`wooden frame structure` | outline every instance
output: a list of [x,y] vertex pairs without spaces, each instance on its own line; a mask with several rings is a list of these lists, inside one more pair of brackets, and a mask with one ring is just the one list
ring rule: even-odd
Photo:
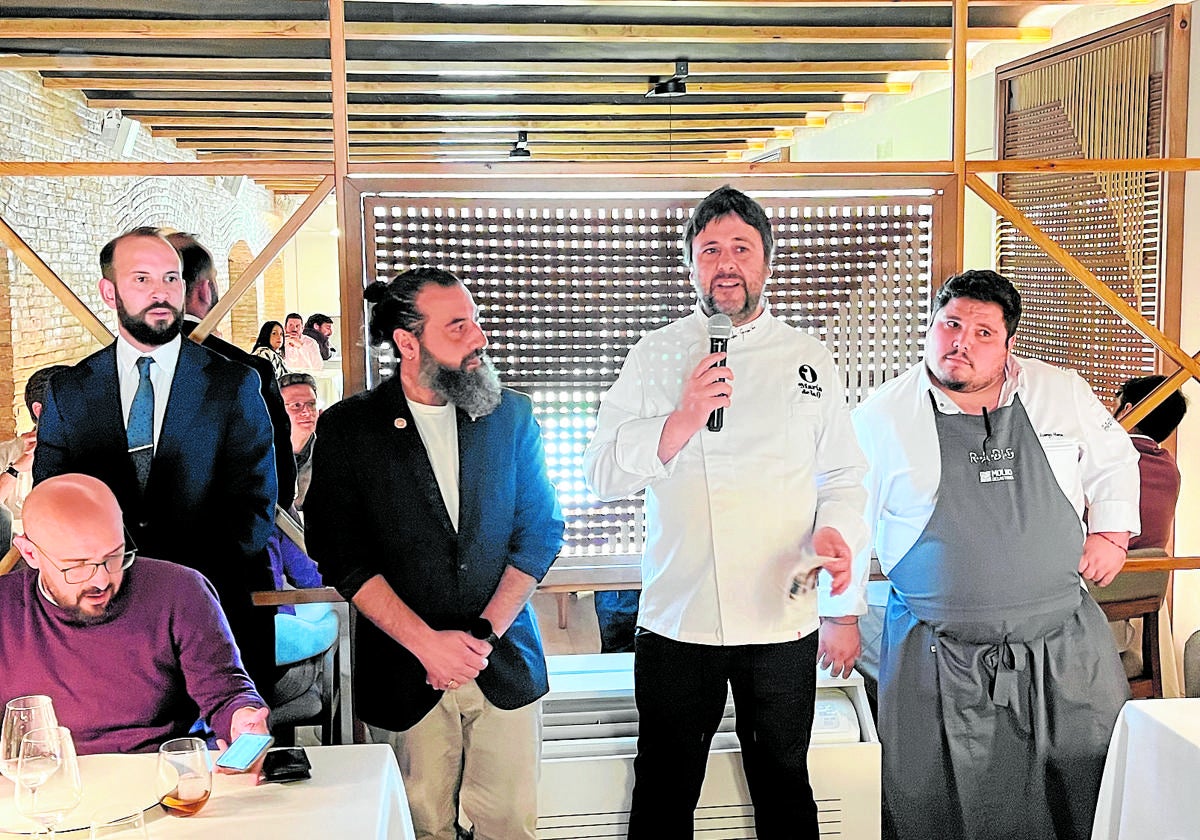
[[[239,278],[192,336],[198,340],[206,336],[331,191],[336,197],[341,235],[338,240],[343,347],[355,347],[363,328],[361,288],[364,273],[361,225],[353,225],[364,187],[372,177],[387,176],[409,182],[434,178],[463,184],[514,177],[546,179],[581,178],[759,177],[770,176],[804,179],[833,174],[920,174],[953,182],[944,197],[954,222],[937,247],[948,250],[940,261],[943,273],[962,267],[965,199],[969,190],[1020,229],[1109,307],[1154,344],[1179,370],[1121,421],[1130,428],[1189,377],[1200,379],[1200,352],[1194,357],[1178,346],[1178,290],[1172,304],[1177,320],[1165,333],[1146,320],[1028,220],[979,176],[991,173],[1043,171],[1157,171],[1179,173],[1200,169],[1200,159],[1181,157],[1136,160],[1080,159],[1067,160],[971,161],[966,158],[966,44],[971,37],[1004,38],[1012,33],[980,31],[967,25],[968,0],[952,0],[952,158],[942,161],[853,162],[742,164],[660,162],[639,164],[579,163],[570,165],[529,163],[445,164],[361,161],[351,157],[346,39],[396,38],[424,32],[422,24],[369,24],[345,21],[345,0],[328,0],[329,22],[293,22],[286,27],[272,21],[220,27],[220,37],[328,38],[332,102],[332,161],[234,158],[182,163],[62,162],[0,161],[0,176],[239,175],[298,179],[298,189],[318,177],[321,181]],[[108,330],[2,218],[0,239],[76,314],[98,340],[108,340]],[[181,27],[169,21],[88,20],[79,22],[75,37],[205,37],[204,22],[190,21]],[[564,40],[604,37],[603,32],[580,29],[565,32],[497,30],[482,26],[469,33],[481,39],[528,37]],[[29,38],[63,36],[33,19],[5,21],[9,33]],[[365,382],[365,359],[350,353],[343,357],[345,380],[351,390]],[[1185,129],[1186,90],[1169,104],[1168,122],[1178,141]],[[945,39],[946,31],[931,27],[929,32],[876,31],[870,37],[883,42],[895,37]],[[787,31],[754,33],[755,37],[777,37],[798,41],[830,35],[788,26]],[[1177,6],[1172,38],[1180,45],[1189,35],[1190,9]],[[713,32],[708,28],[690,35],[701,39],[742,37],[751,33]],[[759,0],[759,4],[802,5],[817,0]],[[31,70],[44,65],[46,60],[28,59],[22,65]],[[1180,232],[1175,232],[1172,259],[1178,262]],[[1172,200],[1182,201],[1182,189],[1171,189]],[[654,38],[660,34],[647,26],[643,37]],[[591,0],[596,5],[616,4],[618,0]],[[977,5],[1001,3],[1005,0],[982,0]],[[1174,141],[1168,151],[1183,148]]]

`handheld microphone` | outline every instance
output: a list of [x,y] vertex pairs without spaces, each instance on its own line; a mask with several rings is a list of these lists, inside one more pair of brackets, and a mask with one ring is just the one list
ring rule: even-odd
[[[708,325],[708,333],[710,340],[710,353],[726,352],[733,330],[733,325],[729,316],[718,312],[709,318]],[[709,431],[718,432],[723,428],[723,407],[718,407],[711,413],[706,425]],[[718,381],[726,381],[722,379]]]

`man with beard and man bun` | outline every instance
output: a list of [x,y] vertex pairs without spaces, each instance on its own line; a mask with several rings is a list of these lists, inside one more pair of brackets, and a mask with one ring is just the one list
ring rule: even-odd
[[193,568],[209,578],[216,590],[250,675],[259,686],[274,683],[274,626],[271,611],[253,608],[250,592],[273,588],[267,549],[277,494],[272,428],[254,371],[180,337],[185,288],[179,254],[155,227],[139,227],[115,238],[101,250],[100,296],[118,315],[118,340],[53,378],[41,413],[33,472],[35,483],[61,473],[84,473],[100,479],[114,492],[133,540],[145,554]]
[[318,423],[311,482],[305,505],[307,547],[323,574],[362,613],[355,639],[355,707],[376,740],[392,743],[400,764],[418,837],[453,840],[468,827],[459,823],[460,805],[476,840],[534,839],[540,738],[540,697],[548,691],[546,663],[529,598],[560,549],[564,524],[546,469],[540,432],[529,398],[501,387],[484,349],[487,343],[472,296],[459,279],[446,271],[422,266],[368,287],[363,294],[371,304],[371,342],[391,344],[400,360],[398,373],[371,391],[347,398],[325,411]]

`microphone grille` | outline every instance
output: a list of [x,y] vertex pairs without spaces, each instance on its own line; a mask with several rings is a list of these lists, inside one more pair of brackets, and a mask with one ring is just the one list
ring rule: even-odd
[[716,313],[709,318],[707,330],[710,338],[727,340],[732,337],[733,325],[730,317],[722,313]]

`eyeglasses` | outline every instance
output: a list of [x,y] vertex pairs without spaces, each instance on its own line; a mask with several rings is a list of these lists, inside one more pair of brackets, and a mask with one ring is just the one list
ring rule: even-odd
[[72,585],[82,584],[91,580],[99,567],[104,567],[109,574],[115,574],[126,570],[132,566],[137,554],[137,548],[133,544],[130,536],[126,532],[125,539],[126,550],[112,555],[99,562],[77,561],[68,566],[64,567],[41,547],[29,540],[63,575],[65,582]]
[[317,402],[315,401],[305,401],[285,403],[285,407],[288,411],[299,414],[305,411],[312,413],[316,413],[317,409]]

